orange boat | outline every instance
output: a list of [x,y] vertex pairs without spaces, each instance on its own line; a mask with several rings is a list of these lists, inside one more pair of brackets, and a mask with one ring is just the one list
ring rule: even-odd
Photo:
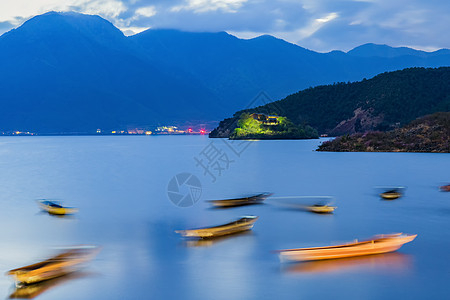
[[440,190],[446,192],[450,192],[450,184],[446,185],[440,186]]
[[293,262],[321,260],[342,258],[384,253],[396,251],[404,244],[413,241],[417,235],[413,235],[400,233],[394,234],[378,235],[368,240],[359,242],[357,241],[350,243],[332,246],[305,248],[279,250],[281,261]]

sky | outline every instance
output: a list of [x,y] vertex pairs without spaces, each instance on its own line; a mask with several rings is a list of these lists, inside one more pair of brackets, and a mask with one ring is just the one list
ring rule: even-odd
[[229,0],[0,0],[0,34],[18,26],[31,17],[50,11],[74,11],[89,14],[96,14],[110,21],[128,36],[150,28],[168,28],[189,31],[213,32],[225,31],[241,38],[250,38],[265,34],[269,34],[312,50],[323,52],[334,50],[347,51],[364,43],[386,44],[392,46],[404,46],[430,51],[442,48],[450,48],[450,1],[445,0]]

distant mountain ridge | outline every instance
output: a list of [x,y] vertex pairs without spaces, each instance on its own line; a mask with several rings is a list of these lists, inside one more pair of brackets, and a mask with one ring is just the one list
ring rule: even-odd
[[431,52],[427,52],[406,47],[391,47],[387,45],[380,45],[369,43],[356,47],[346,53],[353,56],[364,57],[378,57],[391,58],[405,56],[429,57],[441,55],[450,55],[450,50],[446,49],[442,49],[435,51]]
[[[361,80],[385,71],[395,70],[413,66],[437,67],[450,65],[450,51],[444,50],[430,53],[411,49],[401,49],[406,55],[383,54],[378,50],[371,55],[371,50],[364,45],[349,52],[318,53],[270,36],[263,36],[247,40],[240,39],[225,32],[213,33],[196,33],[173,30],[153,29],[128,37],[110,23],[98,16],[69,13],[50,12],[30,19],[19,27],[0,36],[0,131],[17,130],[28,130],[42,133],[55,132],[94,132],[97,128],[110,129],[166,124],[191,124],[219,120],[235,111],[246,107],[261,90],[265,91],[276,100],[307,87],[336,82]],[[396,53],[401,50],[387,49]]]

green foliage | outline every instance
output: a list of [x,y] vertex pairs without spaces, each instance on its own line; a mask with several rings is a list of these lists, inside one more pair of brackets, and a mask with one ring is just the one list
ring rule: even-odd
[[230,136],[230,139],[301,139],[318,138],[318,134],[316,130],[309,126],[298,126],[294,124],[286,117],[278,117],[278,125],[266,125],[256,120],[247,113],[243,113],[237,123],[237,127]]

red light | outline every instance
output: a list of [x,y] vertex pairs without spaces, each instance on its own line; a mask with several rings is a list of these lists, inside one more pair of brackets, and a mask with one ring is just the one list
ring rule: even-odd
[[205,129],[201,129],[200,132],[200,134],[205,134],[206,132],[206,130]]
[[189,128],[188,131],[190,133],[192,133],[192,128]]

